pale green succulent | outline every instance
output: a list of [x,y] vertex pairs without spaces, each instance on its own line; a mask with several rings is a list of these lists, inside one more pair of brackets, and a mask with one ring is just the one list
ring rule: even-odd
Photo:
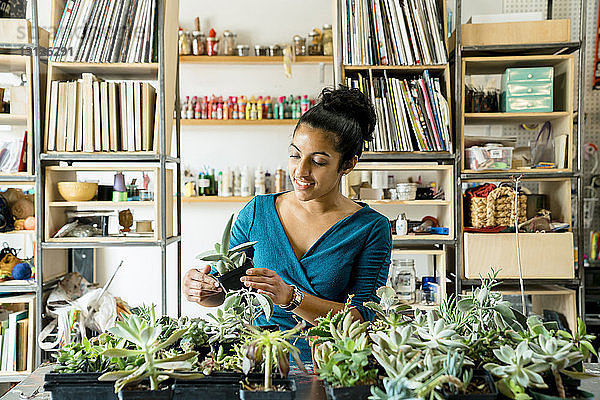
[[430,349],[439,350],[445,353],[450,349],[466,348],[466,345],[457,340],[457,335],[454,324],[448,324],[445,320],[441,319],[435,320],[434,314],[431,310],[426,313],[426,325],[417,327],[416,332],[418,337],[414,338],[413,345],[418,346],[423,346]]
[[210,261],[220,275],[222,275],[243,266],[247,258],[246,253],[243,251],[253,246],[257,243],[256,241],[243,243],[233,248],[229,249],[230,243],[231,231],[234,215],[232,214],[223,232],[221,243],[216,243],[214,250],[210,250],[199,254],[196,258],[203,261]]
[[411,308],[409,306],[403,303],[398,300],[394,289],[387,286],[383,286],[377,289],[376,294],[380,299],[380,303],[370,302],[366,302],[362,305],[376,312],[375,327],[377,329],[385,329],[389,327],[393,327],[403,325],[407,323],[407,318],[401,313]]
[[149,378],[151,390],[159,390],[159,383],[169,378],[188,379],[197,379],[205,376],[201,374],[184,373],[192,370],[194,364],[197,360],[197,353],[190,352],[161,359],[158,358],[158,354],[182,338],[190,327],[177,330],[167,339],[160,344],[158,340],[163,328],[155,323],[154,313],[152,309],[152,321],[148,322],[134,314],[125,318],[124,322],[118,322],[115,327],[109,330],[115,337],[126,340],[135,345],[137,349],[110,348],[103,351],[102,355],[106,357],[121,358],[144,355],[144,363],[140,366],[129,370],[108,372],[99,377],[99,381],[115,381],[115,393],[121,390],[126,386],[132,386],[138,384],[144,380]]

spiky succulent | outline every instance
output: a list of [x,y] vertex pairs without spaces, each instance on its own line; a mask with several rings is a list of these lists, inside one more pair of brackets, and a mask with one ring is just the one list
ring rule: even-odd
[[257,243],[256,241],[243,243],[230,249],[230,245],[231,231],[234,215],[232,214],[223,232],[221,243],[215,243],[214,250],[210,250],[199,254],[196,258],[203,261],[211,262],[217,271],[219,276],[243,266],[247,258],[246,254],[243,250],[249,249]]

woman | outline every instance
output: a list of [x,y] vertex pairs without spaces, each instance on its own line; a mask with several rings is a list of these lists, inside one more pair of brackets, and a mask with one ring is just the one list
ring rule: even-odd
[[[371,140],[376,121],[375,112],[367,97],[358,90],[341,87],[337,90],[323,89],[319,103],[301,117],[295,129],[289,149],[288,170],[295,190],[288,192],[257,196],[241,210],[232,230],[231,247],[250,240],[258,242],[248,255],[253,258],[255,268],[250,269],[242,280],[244,284],[270,296],[277,306],[271,321],[259,320],[259,324],[278,324],[281,329],[290,329],[301,318],[314,325],[316,318],[343,309],[347,297],[352,294],[353,316],[360,320],[372,320],[373,313],[363,306],[363,302],[377,301],[375,290],[386,283],[392,244],[389,220],[365,204],[352,201],[340,193],[341,177],[351,172],[362,153],[364,141]],[[225,295],[210,276],[210,266],[189,270],[184,279],[184,292],[188,300],[206,306],[213,307],[222,304]],[[311,362],[310,350],[306,342],[298,343],[303,361]]]

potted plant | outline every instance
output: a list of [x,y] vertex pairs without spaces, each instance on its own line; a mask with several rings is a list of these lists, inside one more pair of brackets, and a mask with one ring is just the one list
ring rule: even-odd
[[[255,379],[247,379],[243,382],[240,392],[240,399],[273,399],[282,400],[295,398],[295,381],[287,379],[290,367],[289,360],[290,356],[294,359],[299,367],[303,369],[303,364],[299,357],[299,350],[289,342],[306,326],[303,320],[293,328],[285,331],[277,331],[263,330],[250,325],[246,327],[247,340],[244,346],[245,350],[245,356],[243,365],[244,373],[248,374],[252,369],[258,369],[262,365],[263,377],[262,382]],[[273,371],[276,366],[282,379],[273,380]]]
[[230,244],[231,231],[234,215],[232,214],[223,232],[221,242],[215,244],[214,250],[210,250],[200,254],[195,258],[205,261],[209,261],[216,272],[215,277],[225,292],[232,290],[239,290],[243,288],[240,278],[245,275],[247,270],[253,267],[252,260],[246,256],[245,250],[250,248],[258,242],[249,242],[243,243],[231,249],[229,248]]
[[[156,324],[153,316],[150,324],[136,315],[131,315],[122,322],[118,322],[109,332],[119,339],[123,339],[135,345],[136,349],[110,348],[102,352],[102,356],[114,358],[143,357],[142,365],[123,371],[114,371],[108,372],[99,377],[99,381],[116,381],[114,387],[119,396],[119,400],[132,399],[171,399],[171,387],[160,388],[160,384],[170,378],[175,379],[198,379],[204,375],[196,373],[184,374],[191,371],[197,358],[197,353],[191,352],[175,355],[170,354],[166,356],[162,352],[181,339],[189,328],[178,329],[174,332],[164,341],[158,341],[162,331],[162,327]],[[149,383],[148,388],[143,387],[147,380]]]
[[380,299],[380,303],[370,302],[365,302],[364,306],[374,311],[376,315],[374,321],[374,329],[384,329],[404,325],[408,323],[408,319],[404,314],[405,311],[410,310],[410,306],[409,306],[397,299],[396,293],[393,288],[387,286],[383,286],[377,289],[376,294]]
[[447,358],[444,364],[444,374],[457,378],[462,383],[458,386],[452,382],[448,382],[442,385],[441,391],[446,399],[451,400],[495,400],[498,396],[498,390],[490,373],[485,370],[473,370],[472,367],[465,365],[465,355],[460,351],[456,351],[447,353]]

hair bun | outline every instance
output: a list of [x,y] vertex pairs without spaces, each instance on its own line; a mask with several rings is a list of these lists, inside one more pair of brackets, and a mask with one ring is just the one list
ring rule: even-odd
[[364,141],[369,141],[373,140],[373,132],[375,128],[376,120],[376,116],[374,108],[369,98],[358,89],[348,87],[342,85],[337,89],[324,88],[321,93],[321,103],[323,108],[328,111],[338,113],[356,121],[360,127]]

